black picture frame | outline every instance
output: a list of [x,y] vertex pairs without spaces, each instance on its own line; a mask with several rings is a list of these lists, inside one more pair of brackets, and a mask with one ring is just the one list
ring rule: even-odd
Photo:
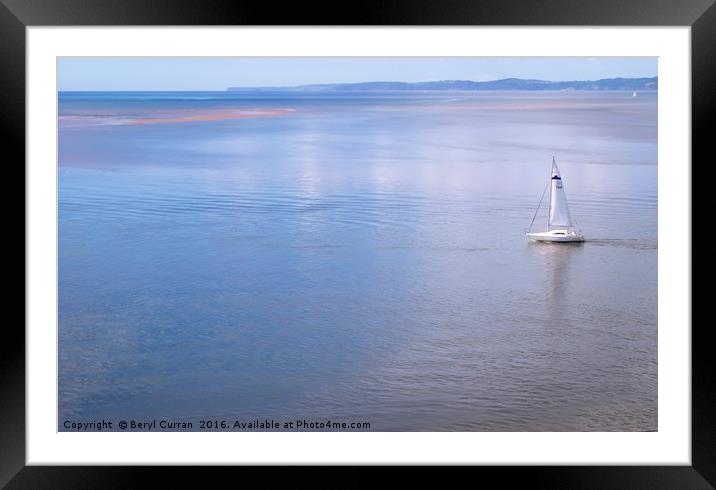
[[[348,4],[341,2],[325,3],[235,1],[229,0],[0,0],[0,126],[7,170],[24,168],[25,144],[25,29],[29,26],[196,25],[435,25],[458,26],[462,25],[691,26],[692,108],[692,160],[708,165],[716,110],[716,7],[713,0],[602,0],[598,2],[571,0],[442,0],[391,0]],[[469,478],[489,476],[499,478],[502,484],[518,483],[555,488],[716,488],[716,368],[709,341],[710,322],[695,322],[690,326],[692,339],[692,466],[586,466],[472,467]],[[25,466],[25,331],[19,322],[7,319],[4,323],[3,340],[0,345],[0,484],[8,488],[123,487],[135,486],[149,476],[180,479],[186,484],[192,481],[187,468],[111,467],[71,467]],[[222,468],[222,472],[240,470],[242,479],[256,475],[260,468]],[[209,468],[203,468],[191,475],[204,485]],[[363,477],[351,469],[351,482],[360,482]],[[25,179],[23,169],[8,188]],[[334,470],[322,472],[323,477],[333,478]],[[415,469],[411,475],[423,478],[421,469]],[[450,475],[465,476],[463,471],[454,471]],[[23,257],[26,245],[23,232]]]

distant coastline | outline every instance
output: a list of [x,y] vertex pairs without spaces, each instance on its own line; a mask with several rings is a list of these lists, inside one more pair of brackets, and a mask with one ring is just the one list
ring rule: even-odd
[[658,90],[658,76],[648,78],[615,78],[585,81],[552,81],[512,78],[490,81],[448,80],[443,81],[409,82],[382,81],[355,83],[305,85],[289,87],[228,87],[226,91],[251,93],[260,92],[323,93],[340,92],[408,91],[500,91],[504,90],[529,91],[652,91]]

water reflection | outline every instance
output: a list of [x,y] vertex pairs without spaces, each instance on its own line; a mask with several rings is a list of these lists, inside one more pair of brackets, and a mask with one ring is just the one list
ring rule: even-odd
[[559,321],[563,319],[570,293],[575,286],[571,270],[572,264],[584,250],[584,242],[568,243],[530,242],[529,247],[530,252],[541,259],[544,282],[544,297],[550,321]]

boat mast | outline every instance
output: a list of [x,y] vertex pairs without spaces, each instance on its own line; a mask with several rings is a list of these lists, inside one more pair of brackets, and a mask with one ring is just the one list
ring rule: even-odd
[[553,154],[552,166],[550,168],[548,184],[550,189],[550,196],[547,216],[548,218],[548,231],[552,230],[551,229],[551,225],[550,221],[551,217],[552,199],[552,181],[551,183],[552,175],[552,171],[555,165],[555,158]]

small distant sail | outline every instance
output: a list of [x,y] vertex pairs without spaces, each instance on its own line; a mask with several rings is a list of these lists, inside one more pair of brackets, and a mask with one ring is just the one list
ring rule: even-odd
[[551,173],[550,209],[548,225],[548,229],[559,228],[568,228],[572,227],[572,222],[568,207],[564,186],[554,158],[553,159]]
[[633,91],[632,97],[637,97],[637,92],[635,91]]

